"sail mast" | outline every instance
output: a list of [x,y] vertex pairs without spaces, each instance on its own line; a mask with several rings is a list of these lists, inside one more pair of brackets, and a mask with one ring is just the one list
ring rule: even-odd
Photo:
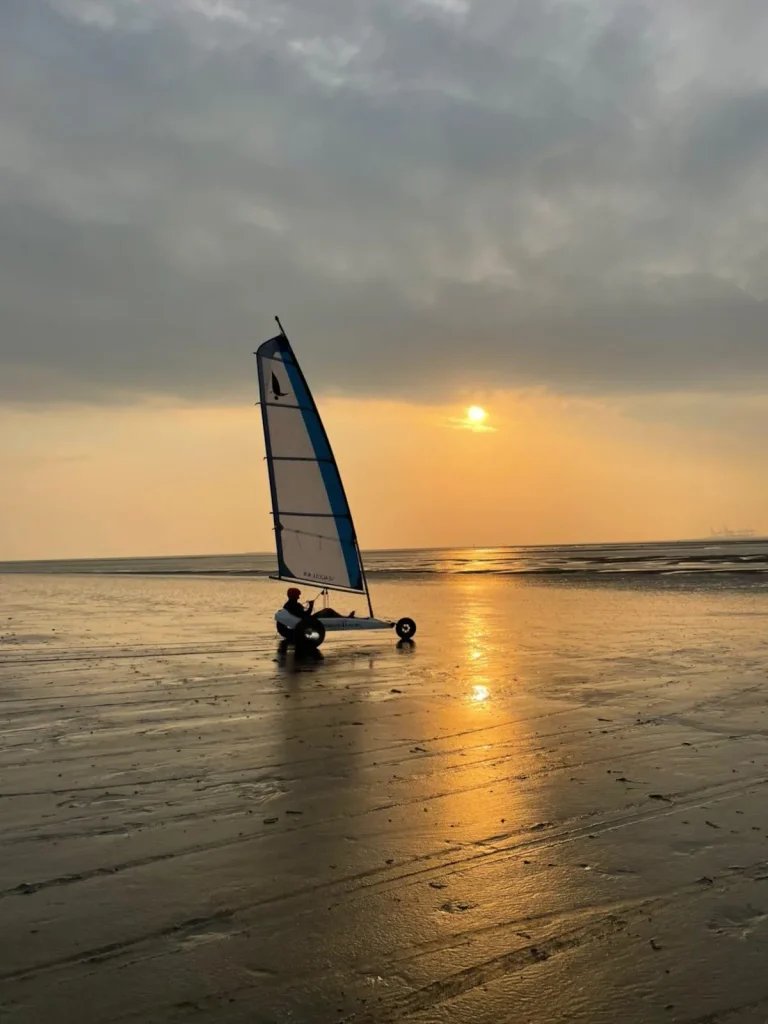
[[271,433],[269,428],[267,404],[263,392],[261,380],[261,374],[259,371],[260,397],[260,404],[264,437],[273,520],[273,531],[275,540],[278,568],[284,564],[282,546],[281,528],[279,521],[279,510],[274,469],[274,461],[271,442]]

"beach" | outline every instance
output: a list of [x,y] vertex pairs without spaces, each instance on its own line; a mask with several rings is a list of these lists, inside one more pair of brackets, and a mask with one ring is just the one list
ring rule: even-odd
[[[766,811],[768,772],[768,585],[741,577],[574,579],[467,573],[383,577],[372,585],[376,614],[417,619],[415,644],[398,646],[394,634],[329,637],[316,660],[280,650],[271,622],[284,588],[261,577],[19,574],[2,576],[0,766],[0,1019],[11,1024],[130,1021],[269,1024],[347,1022],[677,1022],[758,1024],[768,1019],[768,818]],[[356,603],[341,593],[332,603],[343,612]]]

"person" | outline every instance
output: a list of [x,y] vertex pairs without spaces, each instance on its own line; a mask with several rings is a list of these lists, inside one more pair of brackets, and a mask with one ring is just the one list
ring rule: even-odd
[[311,613],[313,606],[313,601],[309,602],[306,607],[299,601],[302,592],[297,587],[292,587],[287,590],[287,600],[283,607],[286,611],[300,619]]
[[[297,587],[292,587],[287,590],[287,595],[288,599],[283,607],[289,613],[299,618],[304,618],[314,614],[314,599],[309,601],[305,607],[300,601],[301,592]],[[316,613],[317,618],[338,618],[343,617],[332,608],[325,608]],[[355,614],[353,610],[348,617],[354,617]]]

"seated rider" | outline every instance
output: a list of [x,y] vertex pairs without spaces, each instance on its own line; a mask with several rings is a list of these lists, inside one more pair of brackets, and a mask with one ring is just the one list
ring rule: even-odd
[[298,618],[303,618],[312,613],[314,601],[309,601],[306,607],[299,601],[301,594],[300,588],[292,587],[287,590],[287,595],[288,599],[283,607],[286,611]]
[[[314,614],[314,599],[309,601],[305,607],[299,600],[301,592],[297,587],[292,587],[287,590],[288,599],[282,608],[298,618],[304,618]],[[317,618],[337,618],[344,617],[331,608],[325,608],[316,613]],[[346,617],[355,617],[355,612],[353,611]]]

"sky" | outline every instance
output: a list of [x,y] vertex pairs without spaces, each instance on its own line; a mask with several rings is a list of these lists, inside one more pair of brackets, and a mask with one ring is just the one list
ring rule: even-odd
[[[768,431],[768,5],[758,0],[360,0],[3,0],[0,17],[0,559],[268,550],[271,524],[252,352],[282,318],[317,397],[343,473],[363,547],[557,543],[705,536],[720,526],[768,533],[764,443]],[[488,410],[488,431],[466,430],[462,417],[472,403]]]

